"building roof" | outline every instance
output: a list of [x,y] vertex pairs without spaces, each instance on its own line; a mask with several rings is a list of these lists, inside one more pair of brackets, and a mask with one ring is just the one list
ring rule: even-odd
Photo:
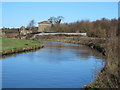
[[50,22],[46,21],[42,21],[42,22],[37,23],[39,24],[52,24]]

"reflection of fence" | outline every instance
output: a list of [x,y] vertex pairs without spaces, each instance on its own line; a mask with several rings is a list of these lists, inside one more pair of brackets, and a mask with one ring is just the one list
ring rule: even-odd
[[87,36],[87,34],[85,33],[40,33],[36,35],[78,35]]

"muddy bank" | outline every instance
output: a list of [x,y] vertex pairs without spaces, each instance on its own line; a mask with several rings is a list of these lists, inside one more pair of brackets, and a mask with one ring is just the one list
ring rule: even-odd
[[104,67],[99,74],[95,81],[88,86],[91,88],[111,88],[115,89],[116,87],[116,89],[120,87],[120,83],[119,72],[119,53],[120,47],[119,49],[118,39],[117,35],[114,35],[110,36],[107,40],[108,44],[107,42],[106,49],[107,50],[106,57],[106,63]]

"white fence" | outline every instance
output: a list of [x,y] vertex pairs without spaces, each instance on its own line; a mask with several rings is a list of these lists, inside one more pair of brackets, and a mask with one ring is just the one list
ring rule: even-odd
[[78,35],[87,36],[87,33],[40,33],[35,35],[57,35],[61,34],[68,35]]

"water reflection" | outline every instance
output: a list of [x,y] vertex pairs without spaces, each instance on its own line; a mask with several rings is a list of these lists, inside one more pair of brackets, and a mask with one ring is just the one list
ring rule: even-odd
[[81,45],[65,43],[58,42],[54,42],[44,41],[45,45],[45,48],[39,50],[34,52],[25,53],[14,55],[10,57],[6,58],[3,59],[3,87],[6,88],[79,88],[86,84],[88,84],[92,81],[93,81],[95,76],[96,76],[98,70],[102,68],[104,63],[103,62],[101,56],[99,56],[99,52],[92,50],[88,47]]
[[76,56],[80,58],[83,58],[85,60],[89,60],[87,59],[91,56],[93,56],[99,59],[99,56],[101,60],[101,58],[104,59],[104,56],[102,54],[95,50],[90,48],[87,46],[75,44],[66,43],[60,42],[45,41],[42,41],[45,43],[46,47],[49,47],[45,49],[48,50],[44,52],[54,53],[52,52],[54,52],[58,54],[64,53],[63,52],[68,54],[72,53]]

